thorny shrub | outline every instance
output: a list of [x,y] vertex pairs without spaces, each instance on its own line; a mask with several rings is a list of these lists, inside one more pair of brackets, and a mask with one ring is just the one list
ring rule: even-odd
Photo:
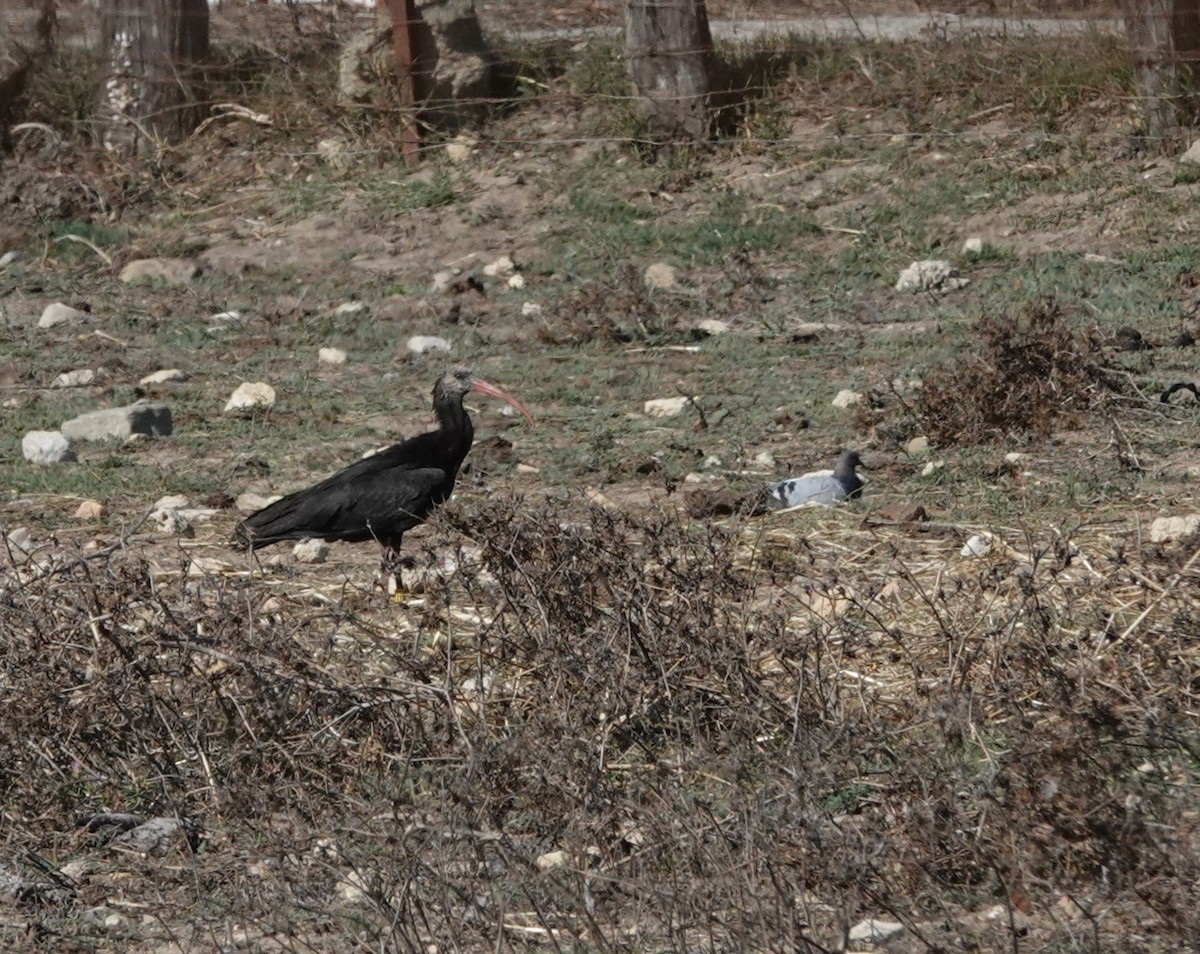
[[[1166,627],[1115,647],[1108,662],[1094,662],[1076,591],[1062,583],[1065,557],[970,581],[924,582],[903,569],[902,541],[877,544],[877,560],[847,565],[844,548],[799,542],[783,560],[763,561],[755,527],[687,524],[671,513],[643,516],[499,499],[439,515],[439,549],[459,540],[455,572],[431,576],[422,602],[401,607],[355,592],[315,601],[281,598],[259,581],[163,576],[120,550],[104,559],[55,556],[48,567],[0,570],[0,789],[6,814],[0,869],[35,856],[54,867],[95,850],[71,831],[73,813],[102,809],[185,815],[202,833],[199,852],[154,881],[156,915],[195,924],[231,920],[297,931],[319,913],[326,937],[353,935],[378,950],[496,949],[551,936],[605,950],[831,950],[861,916],[889,916],[907,924],[915,950],[1018,945],[1017,914],[1050,912],[1062,894],[1094,920],[1096,949],[1131,950],[1127,928],[1186,947],[1200,943],[1197,849],[1195,671],[1180,660],[1183,635]],[[919,598],[902,614],[873,598],[886,563]],[[999,903],[1012,915],[975,936],[955,916]],[[351,871],[364,900],[355,904],[339,888]],[[566,864],[540,871],[536,860],[558,850]]]
[[1041,440],[1095,406],[1118,385],[1115,378],[1103,366],[1100,346],[1092,337],[1069,326],[1056,302],[1044,301],[1028,307],[1019,319],[986,314],[975,324],[976,345],[967,353],[927,373],[913,409],[922,431],[937,446],[986,443],[1029,434]]

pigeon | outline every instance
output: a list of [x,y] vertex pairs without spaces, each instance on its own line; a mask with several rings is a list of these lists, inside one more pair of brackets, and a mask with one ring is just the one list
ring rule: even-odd
[[842,454],[834,469],[809,473],[772,484],[766,488],[766,508],[771,511],[806,505],[832,506],[846,499],[858,499],[862,494],[863,482],[856,473],[856,468],[862,464],[857,451],[849,450]]

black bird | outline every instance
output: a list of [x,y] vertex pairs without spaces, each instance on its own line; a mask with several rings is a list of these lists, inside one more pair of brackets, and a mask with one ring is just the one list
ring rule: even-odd
[[432,510],[451,496],[460,466],[471,447],[474,434],[472,422],[462,403],[468,391],[476,391],[498,397],[515,407],[532,425],[532,416],[514,397],[462,367],[452,367],[438,380],[433,391],[433,405],[439,428],[389,447],[372,456],[360,460],[307,489],[290,494],[247,517],[236,529],[235,544],[255,549],[279,542],[312,538],[350,542],[377,541],[383,548],[384,573],[393,568],[404,533],[424,520]]

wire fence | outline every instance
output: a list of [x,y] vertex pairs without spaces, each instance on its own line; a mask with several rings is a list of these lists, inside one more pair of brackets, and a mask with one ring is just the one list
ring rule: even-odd
[[[1084,117],[1094,135],[1160,134],[1136,116],[1150,99],[1170,110],[1183,110],[1194,98],[1176,83],[1164,82],[1157,89],[1136,83],[1136,70],[1189,65],[1200,52],[1200,3],[1195,12],[1195,54],[1187,43],[1129,45],[1123,19],[1112,6],[1079,6],[1058,2],[993,4],[985,16],[966,3],[959,12],[906,14],[876,0],[832,4],[777,2],[711,3],[701,36],[710,29],[714,47],[672,34],[693,7],[691,0],[639,0],[577,4],[481,0],[462,4],[455,16],[477,16],[487,47],[453,51],[444,60],[460,64],[486,49],[497,69],[460,89],[432,78],[417,105],[428,133],[445,125],[454,130],[515,108],[586,119],[550,127],[509,123],[488,128],[489,140],[511,147],[653,141],[653,134],[637,121],[646,103],[631,87],[627,65],[640,59],[674,62],[667,75],[715,49],[717,69],[708,88],[672,88],[661,94],[685,110],[696,99],[717,114],[723,134],[751,138],[762,145],[812,144],[815,139],[868,142],[933,135],[966,141],[993,138],[1002,121],[1014,132],[1045,138],[1074,137],[1073,119]],[[381,124],[405,121],[415,111],[395,95],[394,59],[388,43],[360,44],[357,61],[344,52],[361,36],[389,25],[388,3],[329,2],[252,3],[247,0],[211,0],[207,5],[213,67],[204,93],[165,109],[207,109],[210,119],[269,117],[282,106],[280,97],[264,101],[265,83],[248,68],[308,74],[296,104],[343,110],[359,129],[373,113]],[[105,70],[100,3],[64,0],[9,0],[0,10],[0,78],[40,50],[89,55],[97,72]],[[1137,36],[1153,40],[1168,31],[1167,14],[1149,3]],[[644,20],[653,29],[641,45],[624,36],[625,18]],[[418,16],[447,18],[448,3]],[[152,14],[122,11],[125,23]],[[357,76],[360,92],[348,95],[346,85]],[[1121,118],[1105,131],[1100,116]],[[429,121],[440,109],[450,123]],[[346,155],[371,149],[360,142]],[[9,109],[9,126],[22,117]],[[53,115],[34,117],[54,126]]]

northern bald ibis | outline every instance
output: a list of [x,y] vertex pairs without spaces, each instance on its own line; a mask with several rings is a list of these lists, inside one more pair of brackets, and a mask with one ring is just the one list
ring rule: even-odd
[[863,482],[856,473],[856,468],[862,464],[857,451],[849,450],[843,453],[832,471],[819,471],[788,479],[768,486],[766,504],[769,511],[799,506],[805,504],[831,506],[843,500],[856,498],[861,495]]
[[254,549],[285,541],[319,538],[329,541],[361,542],[375,539],[383,547],[384,573],[393,568],[405,532],[423,521],[432,510],[450,497],[461,465],[471,447],[474,435],[472,422],[462,403],[468,392],[475,391],[500,398],[515,408],[532,424],[533,418],[517,399],[463,367],[452,367],[444,373],[433,388],[433,406],[439,428],[396,444],[356,462],[307,489],[290,494],[247,517],[236,529],[235,544]]

